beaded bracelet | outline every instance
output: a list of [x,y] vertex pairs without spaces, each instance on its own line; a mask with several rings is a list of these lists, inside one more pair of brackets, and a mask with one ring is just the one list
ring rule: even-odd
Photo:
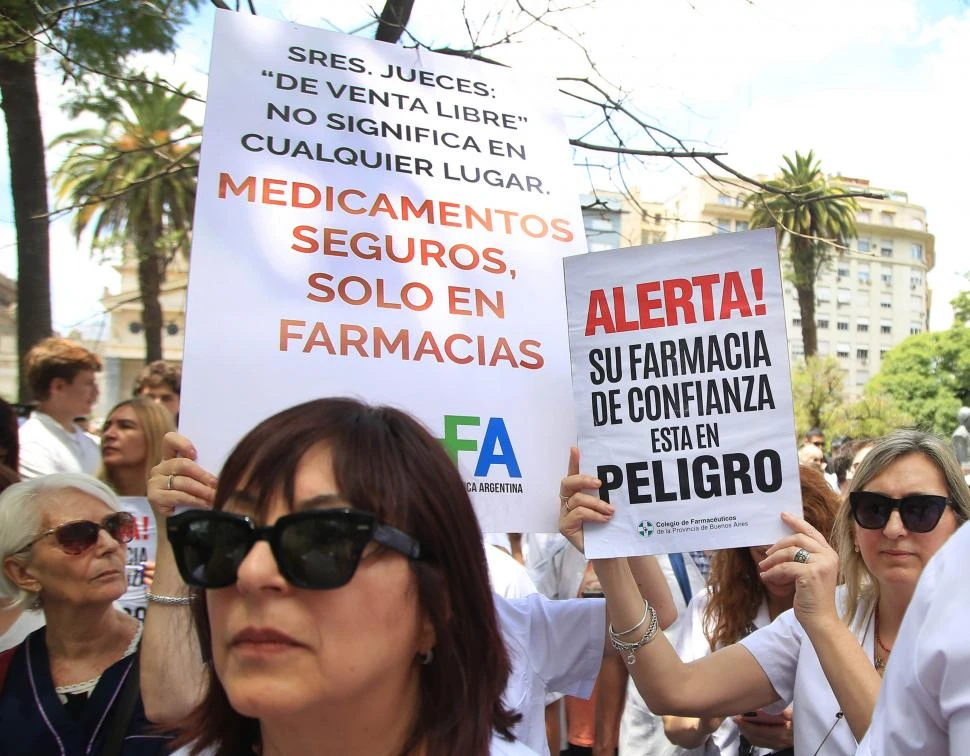
[[146,596],[149,602],[166,605],[189,605],[192,600],[190,596],[168,596],[155,594],[151,592],[146,592]]
[[639,640],[633,643],[628,643],[623,641],[618,638],[616,633],[610,628],[610,639],[613,646],[619,653],[626,654],[626,661],[627,665],[633,665],[636,661],[635,652],[653,640],[659,630],[659,624],[656,610],[652,607],[648,606],[648,611],[651,616],[650,624],[647,630]]

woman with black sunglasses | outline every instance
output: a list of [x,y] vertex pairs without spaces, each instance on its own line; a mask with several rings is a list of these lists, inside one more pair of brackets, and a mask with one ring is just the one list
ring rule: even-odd
[[[185,456],[159,464],[150,479],[149,494],[159,520],[158,560],[145,632],[156,649],[172,648],[171,659],[185,660],[186,636],[172,635],[172,613],[184,612],[189,595],[202,658],[211,662],[198,677],[199,662],[165,667],[167,654],[160,652],[142,668],[155,677],[150,712],[181,714],[187,695],[196,705],[182,723],[180,741],[186,752],[234,756],[254,753],[452,756],[526,755],[534,753],[510,738],[517,717],[501,702],[510,662],[499,634],[478,523],[459,473],[438,441],[414,419],[396,409],[369,406],[350,399],[321,399],[282,411],[251,430],[230,454],[217,481],[194,462],[195,452],[182,436],[169,436],[167,441]],[[172,514],[175,505],[196,505],[184,513]]]
[[141,623],[113,606],[126,589],[125,544],[135,536],[134,517],[121,510],[116,496],[106,485],[84,474],[62,473],[38,477],[9,487],[0,496],[0,558],[4,567],[0,581],[0,602],[43,607],[47,624],[29,635],[23,643],[0,656],[0,753],[7,755],[60,754],[64,756],[107,754],[137,756],[162,753],[170,738],[151,731],[140,702],[137,657]]
[[[793,609],[739,642],[685,665],[662,635],[641,630],[645,611],[625,559],[596,560],[595,567],[603,586],[614,627],[639,629],[613,635],[628,660],[630,672],[647,705],[655,712],[694,717],[724,717],[765,708],[772,714],[793,703],[795,753],[807,756],[854,754],[871,718],[884,666],[924,565],[970,515],[970,495],[949,445],[929,434],[908,430],[895,432],[877,441],[856,472],[848,497],[842,502],[833,531],[834,551],[819,532],[799,517],[782,515],[794,532],[773,545],[759,566],[763,582],[795,585]],[[584,520],[601,521],[609,506],[583,490],[596,489],[599,482],[573,468],[561,484],[560,497],[567,497],[568,509],[561,509],[560,530],[572,539]],[[845,584],[836,589],[840,568]]]

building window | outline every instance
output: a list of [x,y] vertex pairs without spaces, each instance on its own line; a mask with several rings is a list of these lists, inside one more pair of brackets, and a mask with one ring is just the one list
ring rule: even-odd
[[870,285],[871,281],[870,269],[868,264],[861,264],[857,270],[857,279],[860,284],[865,285]]
[[851,303],[851,290],[847,288],[839,288],[837,292],[837,301],[839,305],[846,305]]
[[837,277],[840,279],[844,279],[850,277],[850,269],[848,263],[839,263],[837,267]]
[[892,334],[892,324],[890,320],[886,319],[882,319],[880,323],[880,334]]
[[857,214],[857,221],[861,223],[871,223],[871,211],[867,209],[860,209]]
[[817,329],[829,329],[829,319],[818,319],[816,322]]
[[883,211],[880,214],[880,224],[890,226],[894,225],[895,218],[895,214],[891,212]]
[[716,222],[717,228],[716,233],[720,234],[723,233],[729,233],[731,230],[731,223],[729,219],[718,218]]
[[913,323],[911,322],[909,330],[910,335],[916,335],[922,333],[922,329],[921,324],[917,323]]
[[824,356],[829,354],[830,350],[830,344],[827,342],[819,342],[817,345],[817,353]]
[[921,286],[923,281],[921,272],[917,271],[911,271],[910,278],[910,289],[917,289]]
[[892,258],[894,250],[893,249],[893,241],[882,240],[880,243],[880,253],[881,257],[886,258]]
[[857,332],[863,333],[867,333],[869,330],[869,324],[868,319],[859,318],[857,321]]
[[880,299],[880,309],[892,309],[892,296],[889,294],[883,294]]
[[891,270],[883,269],[881,273],[881,281],[883,286],[886,287],[891,288],[893,283],[893,278]]
[[827,302],[831,301],[831,292],[829,288],[824,286],[817,286],[815,290],[816,296],[816,300],[819,302]]
[[849,344],[845,343],[838,343],[836,349],[837,357],[842,358],[848,358],[850,354],[850,348]]
[[921,296],[917,295],[913,295],[911,298],[911,309],[916,310],[923,310],[923,300]]
[[861,238],[857,240],[857,248],[860,253],[868,253],[870,250],[870,241],[867,237],[866,239]]
[[749,230],[749,223],[746,221],[736,221],[736,225],[735,227],[737,232],[744,232]]
[[793,327],[801,327],[802,322],[801,318],[794,318],[793,317],[792,322]]
[[886,355],[889,350],[886,348],[881,348],[880,351],[880,360],[884,359]]
[[856,358],[865,363],[868,359],[868,349],[864,348],[858,348],[856,351]]
[[913,243],[911,247],[911,260],[923,262],[923,245],[918,243]]
[[837,330],[842,331],[849,331],[849,322],[845,320],[837,320]]
[[864,386],[869,380],[869,375],[867,371],[859,371],[856,376],[856,384],[860,386]]
[[725,194],[719,193],[717,202],[719,205],[730,206],[734,204],[734,203],[731,197]]
[[924,228],[924,224],[921,218],[913,218],[910,225],[913,230],[917,230],[922,231]]

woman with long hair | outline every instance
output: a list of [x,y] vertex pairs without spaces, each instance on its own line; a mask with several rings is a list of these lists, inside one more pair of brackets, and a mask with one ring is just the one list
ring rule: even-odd
[[[757,566],[766,556],[767,546],[718,550],[712,558],[707,592],[695,595],[685,614],[672,631],[672,642],[682,660],[689,662],[736,642],[755,630],[768,624],[782,613],[792,608],[794,584],[765,583]],[[670,741],[684,748],[697,748],[704,744],[708,756],[750,753],[753,746],[778,751],[792,746],[791,710],[787,710],[774,721],[764,716],[702,719],[690,717],[664,716],[665,730]],[[799,470],[802,503],[805,519],[826,537],[831,533],[839,500],[818,469],[801,466]]]
[[[190,596],[201,656],[210,662],[197,685],[191,682],[192,670],[172,669],[172,692],[200,694],[194,710],[182,722],[181,744],[190,752],[231,756],[254,753],[417,754],[424,756],[532,754],[510,734],[517,718],[501,700],[509,673],[509,658],[498,627],[477,520],[460,474],[438,441],[412,417],[394,408],[369,406],[353,399],[320,399],[285,410],[259,424],[240,441],[223,465],[210,505],[208,484],[216,481],[193,461],[194,450],[182,436],[170,437],[184,456],[162,462],[151,476],[150,497],[165,522],[146,626],[146,643],[159,612],[176,611]],[[179,515],[168,516],[176,505],[198,505]],[[190,591],[173,574],[173,563]]]
[[[929,434],[905,429],[880,439],[861,463],[837,515],[831,548],[823,535],[803,519],[785,513],[781,518],[794,532],[775,543],[758,566],[765,583],[795,585],[793,609],[740,641],[686,665],[662,635],[638,624],[646,608],[624,558],[596,560],[595,569],[603,587],[614,627],[636,627],[618,640],[624,644],[635,684],[652,712],[706,718],[729,716],[768,707],[771,714],[794,705],[794,752],[808,755],[852,754],[869,725],[884,669],[904,614],[924,566],[970,514],[970,494],[949,444]],[[572,468],[561,483],[560,496],[567,496],[569,510],[561,510],[560,530],[575,541],[585,519],[600,521],[611,512],[609,505],[583,490],[599,488],[599,481]],[[845,584],[837,587],[840,570]]]
[[101,461],[96,477],[109,485],[120,496],[145,496],[147,491],[147,481],[151,471],[162,459],[162,442],[165,434],[175,430],[174,418],[164,406],[151,400],[142,398],[131,398],[119,403],[108,413],[102,430],[100,447]]

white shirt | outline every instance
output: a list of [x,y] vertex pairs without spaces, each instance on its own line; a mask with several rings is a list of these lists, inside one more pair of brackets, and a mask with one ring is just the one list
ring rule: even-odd
[[[667,630],[670,640],[681,659],[687,663],[711,654],[710,644],[705,632],[704,616],[710,597],[709,591],[705,591],[693,597],[685,612],[680,616],[674,626]],[[741,736],[738,727],[731,718],[725,718],[721,726],[712,734],[704,745],[696,749],[678,749],[677,753],[688,754],[703,754],[707,756],[737,756]],[[770,624],[770,616],[766,602],[762,601],[757,614],[752,623],[757,629]],[[755,748],[755,754],[768,754],[771,750]]]
[[549,754],[545,725],[545,694],[547,690],[589,699],[598,675],[604,653],[606,616],[605,601],[601,599],[550,600],[538,593],[521,599],[508,600],[494,596],[501,632],[511,659],[511,672],[503,697],[505,705],[523,715],[514,730],[515,737],[537,753]]
[[19,471],[21,478],[27,479],[51,473],[70,472],[94,474],[101,459],[98,444],[76,424],[73,432],[69,432],[50,416],[35,410],[19,430]]
[[[770,625],[758,630],[740,641],[761,665],[779,698],[780,703],[765,708],[768,712],[779,713],[789,705],[793,705],[794,753],[823,756],[850,755],[856,752],[857,744],[848,723],[839,715],[841,708],[825,676],[813,646],[795,617],[793,609],[778,616]],[[860,606],[850,627],[869,658],[873,658],[872,614],[869,607]],[[836,602],[841,611],[845,598],[845,589],[841,585],[836,591]]]
[[[674,745],[668,740],[664,731],[662,717],[653,714],[645,704],[631,677],[628,681],[626,701],[621,721],[619,741],[619,756],[670,756],[693,753]],[[659,555],[657,559],[667,581],[679,617],[685,616],[687,607],[667,555]],[[693,596],[706,591],[706,581],[690,556],[685,554],[684,559],[688,579]],[[676,623],[665,631],[669,639],[674,637],[677,627]]]
[[507,553],[497,546],[485,544],[484,548],[492,591],[504,598],[521,598],[536,593],[537,590],[524,566]]
[[869,730],[858,750],[859,756],[944,756],[965,756],[970,753],[970,643],[967,638],[970,621],[970,605],[966,600],[966,582],[970,573],[970,527],[962,526],[925,568],[906,612],[891,654]]

